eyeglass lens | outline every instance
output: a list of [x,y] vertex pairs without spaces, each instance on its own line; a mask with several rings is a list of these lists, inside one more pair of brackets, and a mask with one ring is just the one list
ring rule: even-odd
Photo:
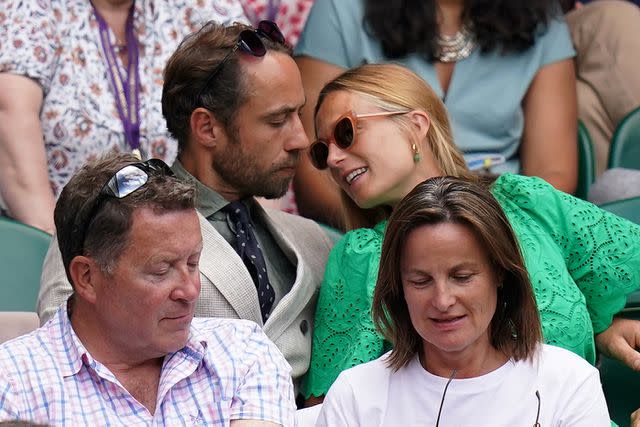
[[115,173],[113,177],[107,182],[105,191],[112,197],[121,198],[125,197],[140,188],[147,183],[151,171],[162,173],[166,175],[173,176],[173,172],[163,160],[153,158],[144,162],[131,164],[124,167]]
[[354,125],[352,121],[349,117],[345,117],[337,122],[334,131],[334,138],[335,142],[340,148],[345,149],[351,146],[353,142],[354,134]]
[[[353,144],[354,138],[354,123],[350,117],[344,117],[337,122],[333,133],[333,139],[338,146],[342,149],[347,149]],[[316,168],[321,169],[325,169],[327,166],[327,162],[329,151],[328,143],[318,141],[311,146],[310,151],[311,160]]]
[[311,159],[314,165],[318,169],[324,169],[327,167],[328,151],[328,145],[321,142],[317,142],[312,145],[310,149],[310,153]]
[[259,36],[255,31],[251,30],[244,30],[240,33],[238,43],[240,47],[244,52],[249,53],[257,57],[263,57],[266,53],[266,49],[262,41]]
[[278,27],[275,23],[271,21],[264,20],[259,22],[257,29],[258,32],[275,42],[282,44],[286,44],[284,36]]
[[113,196],[117,198],[121,198],[125,197],[141,187],[148,181],[149,176],[145,171],[134,165],[129,165],[119,170],[108,183],[108,186],[111,191]]

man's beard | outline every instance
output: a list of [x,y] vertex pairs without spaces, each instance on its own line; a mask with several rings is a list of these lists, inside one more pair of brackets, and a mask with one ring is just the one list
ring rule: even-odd
[[240,193],[246,196],[258,196],[270,199],[280,198],[286,194],[292,179],[291,175],[277,176],[283,168],[295,167],[298,163],[299,151],[288,153],[288,159],[280,164],[273,164],[265,171],[260,171],[258,158],[261,153],[251,154],[244,152],[238,140],[229,142],[227,149],[222,155],[215,156],[212,165],[217,174],[228,184],[232,186]]

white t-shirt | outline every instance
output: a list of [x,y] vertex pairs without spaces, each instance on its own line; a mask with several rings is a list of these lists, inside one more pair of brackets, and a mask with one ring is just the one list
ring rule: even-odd
[[[466,379],[453,379],[447,390],[439,423],[439,427],[482,426],[534,426],[539,407],[539,424],[544,427],[565,426],[611,426],[598,372],[595,368],[573,353],[557,347],[542,345],[533,362],[519,362],[509,361],[499,368],[483,376]],[[422,367],[417,356],[406,366],[394,373],[385,363],[387,354],[376,360],[342,372],[327,394],[316,426],[435,426],[442,395],[448,379],[431,374]]]

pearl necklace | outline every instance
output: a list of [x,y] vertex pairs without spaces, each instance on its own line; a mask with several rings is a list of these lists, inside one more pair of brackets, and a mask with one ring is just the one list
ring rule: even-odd
[[446,63],[459,61],[468,57],[477,45],[474,33],[469,25],[463,24],[460,30],[451,36],[443,35],[439,35],[436,41],[440,51],[436,54],[436,58],[440,61]]

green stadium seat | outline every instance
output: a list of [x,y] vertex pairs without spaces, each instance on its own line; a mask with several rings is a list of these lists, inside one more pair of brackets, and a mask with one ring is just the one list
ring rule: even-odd
[[0,273],[0,311],[27,312],[35,312],[43,261],[51,239],[50,235],[37,229],[4,217],[0,217]]
[[578,121],[578,158],[579,162],[578,167],[578,182],[575,196],[587,201],[588,192],[591,185],[595,180],[596,171],[594,150],[592,141],[589,132],[582,122]]
[[612,139],[608,163],[608,168],[617,168],[640,169],[640,106],[627,115],[618,125]]

